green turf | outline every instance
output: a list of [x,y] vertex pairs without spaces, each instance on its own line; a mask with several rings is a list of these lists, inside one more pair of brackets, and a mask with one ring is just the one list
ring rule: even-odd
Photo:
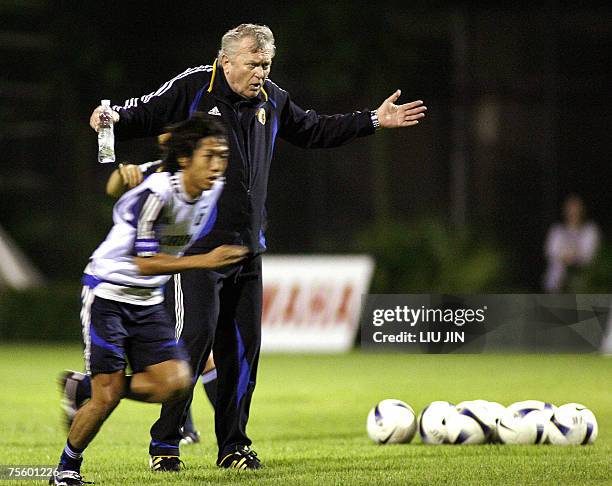
[[[202,433],[203,444],[184,448],[183,457],[188,469],[177,475],[150,473],[147,468],[148,429],[158,413],[158,406],[124,402],[113,414],[87,452],[82,474],[99,485],[136,484],[217,484],[247,482],[270,485],[385,484],[499,484],[576,485],[612,483],[612,358],[590,355],[374,355],[355,353],[347,355],[297,356],[266,355],[261,358],[259,381],[248,431],[266,468],[256,472],[220,471],[213,464],[215,453],[212,434],[212,414],[201,390],[197,390],[194,408],[196,422]],[[377,446],[366,437],[365,419],[370,407],[383,398],[400,398],[419,410],[432,400],[457,401],[480,398],[494,400],[505,404],[524,399],[541,399],[560,404],[571,401],[583,402],[595,412],[601,427],[596,445],[585,447],[521,446],[423,446],[416,437],[410,445]],[[61,425],[55,377],[63,368],[80,368],[80,347],[22,346],[0,345],[0,388],[2,395],[0,462],[7,464],[55,464],[66,439]],[[28,482],[11,482],[22,486]]]

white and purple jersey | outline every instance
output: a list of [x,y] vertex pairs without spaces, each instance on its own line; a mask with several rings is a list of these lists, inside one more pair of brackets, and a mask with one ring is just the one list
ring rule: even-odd
[[160,253],[179,256],[196,240],[210,231],[216,216],[216,203],[223,189],[224,179],[216,180],[211,189],[203,192],[199,198],[193,199],[183,190],[183,173],[158,172],[149,176],[141,184],[124,194],[115,204],[113,212],[113,226],[105,240],[94,252],[85,271],[84,284],[94,289],[94,295],[107,299],[134,304],[152,305],[163,301],[163,286],[170,279],[169,275],[142,276],[132,257],[148,257]]

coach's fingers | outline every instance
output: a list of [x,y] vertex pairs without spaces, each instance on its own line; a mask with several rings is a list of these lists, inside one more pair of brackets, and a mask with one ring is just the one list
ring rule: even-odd
[[386,99],[385,102],[392,103],[392,104],[399,99],[402,90],[398,89]]
[[420,119],[425,117],[425,113],[423,112],[415,114],[410,114],[404,115],[403,120],[406,121],[411,121]]
[[414,109],[421,110],[427,110],[426,106],[423,105],[423,101],[421,100],[418,100],[410,102],[403,104],[398,107],[403,110],[410,110]]
[[[93,111],[90,117],[90,124],[91,128],[95,130],[96,132],[99,131],[100,125],[100,114],[103,109],[104,108],[100,105]],[[111,115],[114,123],[118,123],[120,119],[119,113],[111,109]]]
[[95,130],[96,132],[99,131],[99,127],[100,123],[99,116],[102,109],[102,106],[98,106],[98,107],[94,109],[90,117],[90,124],[91,128]]

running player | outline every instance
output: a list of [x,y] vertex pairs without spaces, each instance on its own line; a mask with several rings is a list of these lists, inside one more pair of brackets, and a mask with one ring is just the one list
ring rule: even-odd
[[[141,183],[150,175],[160,170],[161,159],[140,164],[120,163],[117,169],[112,172],[107,182],[106,189],[106,194],[117,199],[128,190],[133,188]],[[217,378],[217,372],[214,361],[212,351],[207,360],[202,374],[200,379],[207,397],[214,409],[216,400]],[[182,438],[180,442],[181,445],[188,445],[200,442],[200,434],[197,429],[192,417],[191,407],[186,411],[186,418],[181,430]],[[158,137],[159,144],[163,145],[167,139],[167,134],[163,134]],[[79,374],[74,374],[67,378],[68,382],[73,379],[80,380]],[[174,317],[176,309],[167,308],[168,312]],[[167,284],[172,285],[172,281]]]
[[[171,127],[162,171],[151,176],[144,182],[121,197],[114,207],[114,224],[105,241],[95,250],[85,270],[81,313],[85,351],[86,378],[76,383],[91,390],[91,399],[73,404],[74,414],[66,444],[51,483],[57,485],[84,485],[80,472],[83,452],[122,398],[155,403],[162,403],[184,397],[191,390],[192,374],[181,344],[162,303],[164,299],[162,289],[170,274],[196,268],[214,269],[237,263],[246,256],[248,249],[242,246],[224,245],[204,254],[183,256],[184,251],[211,227],[216,204],[223,187],[223,176],[227,163],[228,148],[225,128],[219,123],[199,113],[188,120]],[[126,367],[129,362],[133,375],[126,375]]]

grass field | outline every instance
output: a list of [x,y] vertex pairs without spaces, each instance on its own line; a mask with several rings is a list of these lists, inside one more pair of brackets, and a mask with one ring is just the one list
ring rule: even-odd
[[[201,484],[252,483],[267,485],[388,484],[579,485],[612,483],[612,358],[590,355],[375,355],[356,353],[345,355],[264,355],[261,360],[259,380],[248,431],[266,468],[255,472],[220,471],[214,466],[215,450],[212,432],[212,413],[201,389],[197,391],[193,413],[204,443],[183,448],[186,470],[178,474],[154,474],[148,470],[148,430],[158,413],[158,406],[123,401],[87,451],[82,474],[99,485],[140,484]],[[365,434],[365,419],[370,407],[383,398],[400,398],[419,410],[431,401],[484,398],[507,404],[524,399],[543,399],[559,405],[571,401],[583,402],[596,413],[601,431],[594,447],[517,446],[423,446],[417,436],[410,445],[376,446]],[[0,388],[2,396],[0,463],[55,465],[66,439],[60,423],[59,402],[55,379],[61,369],[82,367],[79,346],[1,345],[0,350]],[[4,484],[25,485],[30,481],[0,481]]]

